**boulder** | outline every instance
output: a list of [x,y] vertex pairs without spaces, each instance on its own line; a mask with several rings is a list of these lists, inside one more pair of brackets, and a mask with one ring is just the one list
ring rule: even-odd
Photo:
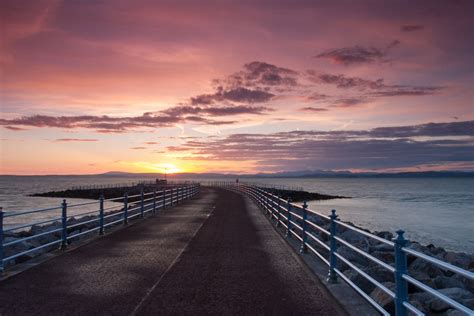
[[388,231],[382,231],[380,232],[375,232],[374,234],[377,236],[391,241],[394,237],[393,233],[392,233]]
[[308,215],[308,220],[314,223],[319,226],[324,227],[324,226],[327,222],[328,221],[324,219],[319,216],[315,215]]
[[385,282],[392,282],[394,281],[394,277],[393,273],[378,265],[373,266],[368,268],[364,268],[363,271],[376,280],[382,283]]
[[366,293],[370,294],[374,289],[375,285],[369,281],[355,270],[349,269],[344,272],[345,275],[360,288]]
[[428,313],[430,309],[429,305],[432,300],[433,300],[433,296],[431,294],[424,292],[417,292],[419,293],[410,294],[409,296],[409,300],[416,308],[425,313]]
[[[449,288],[445,289],[442,289],[438,291],[456,301],[461,302],[462,300],[466,300],[474,298],[474,295],[468,291],[465,290],[461,288]],[[433,311],[438,313],[441,312],[447,311],[451,306],[445,302],[439,299],[434,298],[436,299],[431,300],[430,305],[430,309]]]
[[467,270],[474,269],[474,255],[470,255],[465,253],[458,253],[449,251],[444,253],[443,259],[448,262],[454,265],[462,268]]
[[[338,248],[337,252],[347,260],[352,263],[356,263],[362,266],[367,266],[368,264],[368,259],[349,248],[349,247],[346,246],[342,246]],[[339,260],[341,263],[341,269],[345,270],[349,267],[345,264],[341,262],[343,261]]]
[[373,245],[369,248],[369,252],[389,252],[393,253],[394,251],[394,247],[391,246],[383,243],[381,243],[380,242]]
[[367,237],[355,231],[349,229],[339,234],[339,238],[340,237],[352,245],[353,245],[359,248],[364,251],[368,252],[369,248],[369,243]]
[[465,286],[462,281],[452,277],[440,276],[438,276],[433,279],[433,281],[437,289],[452,288],[456,287],[461,288],[465,288]]
[[443,314],[446,316],[465,316],[465,313],[459,311],[454,309],[450,309],[448,310]]
[[[380,305],[388,312],[393,315],[395,314],[395,307],[393,298],[385,292],[379,288],[375,288],[371,293],[370,296]],[[394,291],[396,285],[392,282],[384,282],[383,285],[389,289],[393,291]]]
[[394,263],[394,253],[390,252],[374,251],[376,252],[372,252],[371,255],[384,262],[390,264],[390,263]]
[[414,277],[421,274],[425,274],[431,278],[434,278],[438,276],[443,275],[443,273],[440,268],[439,268],[435,265],[427,261],[420,258],[417,258],[410,264],[408,270],[410,274]]

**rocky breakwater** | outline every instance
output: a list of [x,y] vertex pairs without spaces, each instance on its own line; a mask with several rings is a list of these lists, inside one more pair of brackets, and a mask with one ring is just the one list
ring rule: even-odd
[[342,199],[347,198],[351,198],[349,197],[334,195],[330,195],[304,191],[300,190],[294,190],[280,189],[270,188],[265,190],[270,193],[280,197],[285,200],[291,199],[292,203],[293,202],[314,201],[319,200]]
[[[455,273],[437,266],[423,259],[408,255],[408,274],[418,280],[469,308],[474,310],[474,281]],[[346,241],[389,265],[394,266],[394,248],[391,246],[364,235],[341,225],[337,225],[337,235]],[[339,245],[337,252],[363,271],[388,288],[395,292],[394,274],[344,245]],[[434,245],[422,245],[415,241],[411,241],[407,247],[424,254],[452,264],[469,271],[474,271],[474,254],[450,251]],[[409,299],[411,304],[427,315],[438,315],[451,316],[464,314],[454,309],[449,305],[416,287],[409,284]],[[346,276],[368,294],[391,314],[395,313],[393,299],[382,290],[378,288],[360,274],[339,260],[338,267]],[[358,227],[351,223],[345,223],[387,240],[393,240],[395,236],[389,231],[374,232]],[[329,231],[329,221],[316,216],[310,216],[310,220]],[[327,242],[328,236],[318,231],[311,232]],[[328,255],[325,249],[315,246],[320,251]]]

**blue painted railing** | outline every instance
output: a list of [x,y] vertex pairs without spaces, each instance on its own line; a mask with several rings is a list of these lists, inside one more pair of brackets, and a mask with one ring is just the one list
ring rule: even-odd
[[[383,315],[391,315],[387,311],[342,272],[338,267],[338,261],[344,263],[393,299],[395,304],[395,312],[397,316],[404,316],[409,314],[422,315],[425,314],[410,303],[408,292],[408,283],[428,293],[467,315],[474,315],[474,311],[433,288],[410,276],[407,270],[407,256],[409,255],[419,258],[444,269],[463,276],[469,280],[474,280],[474,273],[414,250],[407,247],[408,241],[404,238],[402,230],[397,231],[397,237],[392,241],[385,239],[340,221],[334,209],[329,216],[308,208],[306,202],[301,205],[293,204],[290,199],[286,201],[275,195],[269,190],[250,183],[212,182],[206,185],[220,187],[244,193],[250,197],[269,215],[271,220],[276,220],[276,227],[284,226],[287,237],[296,237],[301,243],[301,253],[309,252],[315,255],[329,267],[327,282],[334,283],[339,277],[343,280]],[[346,228],[373,240],[391,247],[395,258],[395,265],[393,266],[375,257],[338,236],[337,229],[342,226]],[[338,253],[338,244],[348,247],[359,255],[363,256],[393,274],[395,282],[395,292],[388,288],[371,276],[345,257]],[[329,224],[329,231],[323,227],[308,219],[308,213]],[[321,234],[327,236],[328,242],[320,238]],[[326,257],[323,252],[327,253]]]
[[[180,202],[196,196],[200,191],[200,184],[182,184],[169,188],[165,188],[146,193],[142,190],[140,194],[130,196],[126,194],[122,197],[106,199],[102,195],[99,200],[76,204],[68,204],[66,199],[58,206],[42,209],[18,212],[5,212],[0,209],[0,273],[4,272],[6,264],[11,264],[16,258],[37,252],[45,248],[49,249],[58,247],[64,250],[75,239],[81,236],[90,235],[95,232],[102,236],[107,228],[121,224],[127,225],[131,219],[142,218],[148,213],[154,213],[158,210],[170,207]],[[38,213],[47,215],[48,219],[41,220],[13,226],[7,225],[4,221],[11,218],[16,219]],[[21,238],[11,238],[15,240],[5,242],[6,237],[16,232],[20,232],[30,228],[39,226],[44,228],[49,225],[44,231]],[[6,257],[5,253],[8,248],[26,242],[36,241],[36,246],[22,251],[11,253]],[[77,214],[70,215],[69,210],[80,207],[93,209]],[[57,237],[53,240],[43,243],[39,240],[56,233]],[[111,206],[104,207],[106,203]]]

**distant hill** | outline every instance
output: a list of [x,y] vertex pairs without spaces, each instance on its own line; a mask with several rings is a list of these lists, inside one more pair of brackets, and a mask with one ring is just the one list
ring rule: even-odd
[[[342,178],[347,177],[356,178],[354,177],[374,178],[378,177],[405,178],[434,177],[474,177],[474,172],[466,171],[436,171],[414,172],[384,173],[369,172],[361,173],[353,173],[349,171],[330,171],[319,170],[315,171],[298,171],[271,173],[243,174],[221,173],[185,173],[169,174],[166,176],[170,179],[191,178],[277,178]],[[164,178],[166,175],[159,173],[131,173],[116,171],[110,171],[97,176],[118,177],[149,177]]]

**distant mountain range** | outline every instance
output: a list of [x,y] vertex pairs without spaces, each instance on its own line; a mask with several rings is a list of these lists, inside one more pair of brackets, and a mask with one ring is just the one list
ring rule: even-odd
[[[340,178],[349,177],[353,178],[360,177],[381,177],[404,178],[431,177],[474,177],[474,171],[435,171],[413,172],[385,173],[370,172],[354,173],[347,171],[333,171],[317,170],[315,171],[295,171],[287,172],[267,173],[245,174],[219,173],[181,173],[168,175],[168,177],[173,179],[180,178]],[[131,173],[115,171],[111,171],[98,175],[100,176],[117,177],[155,177],[160,178],[164,177],[164,174],[158,173]]]

